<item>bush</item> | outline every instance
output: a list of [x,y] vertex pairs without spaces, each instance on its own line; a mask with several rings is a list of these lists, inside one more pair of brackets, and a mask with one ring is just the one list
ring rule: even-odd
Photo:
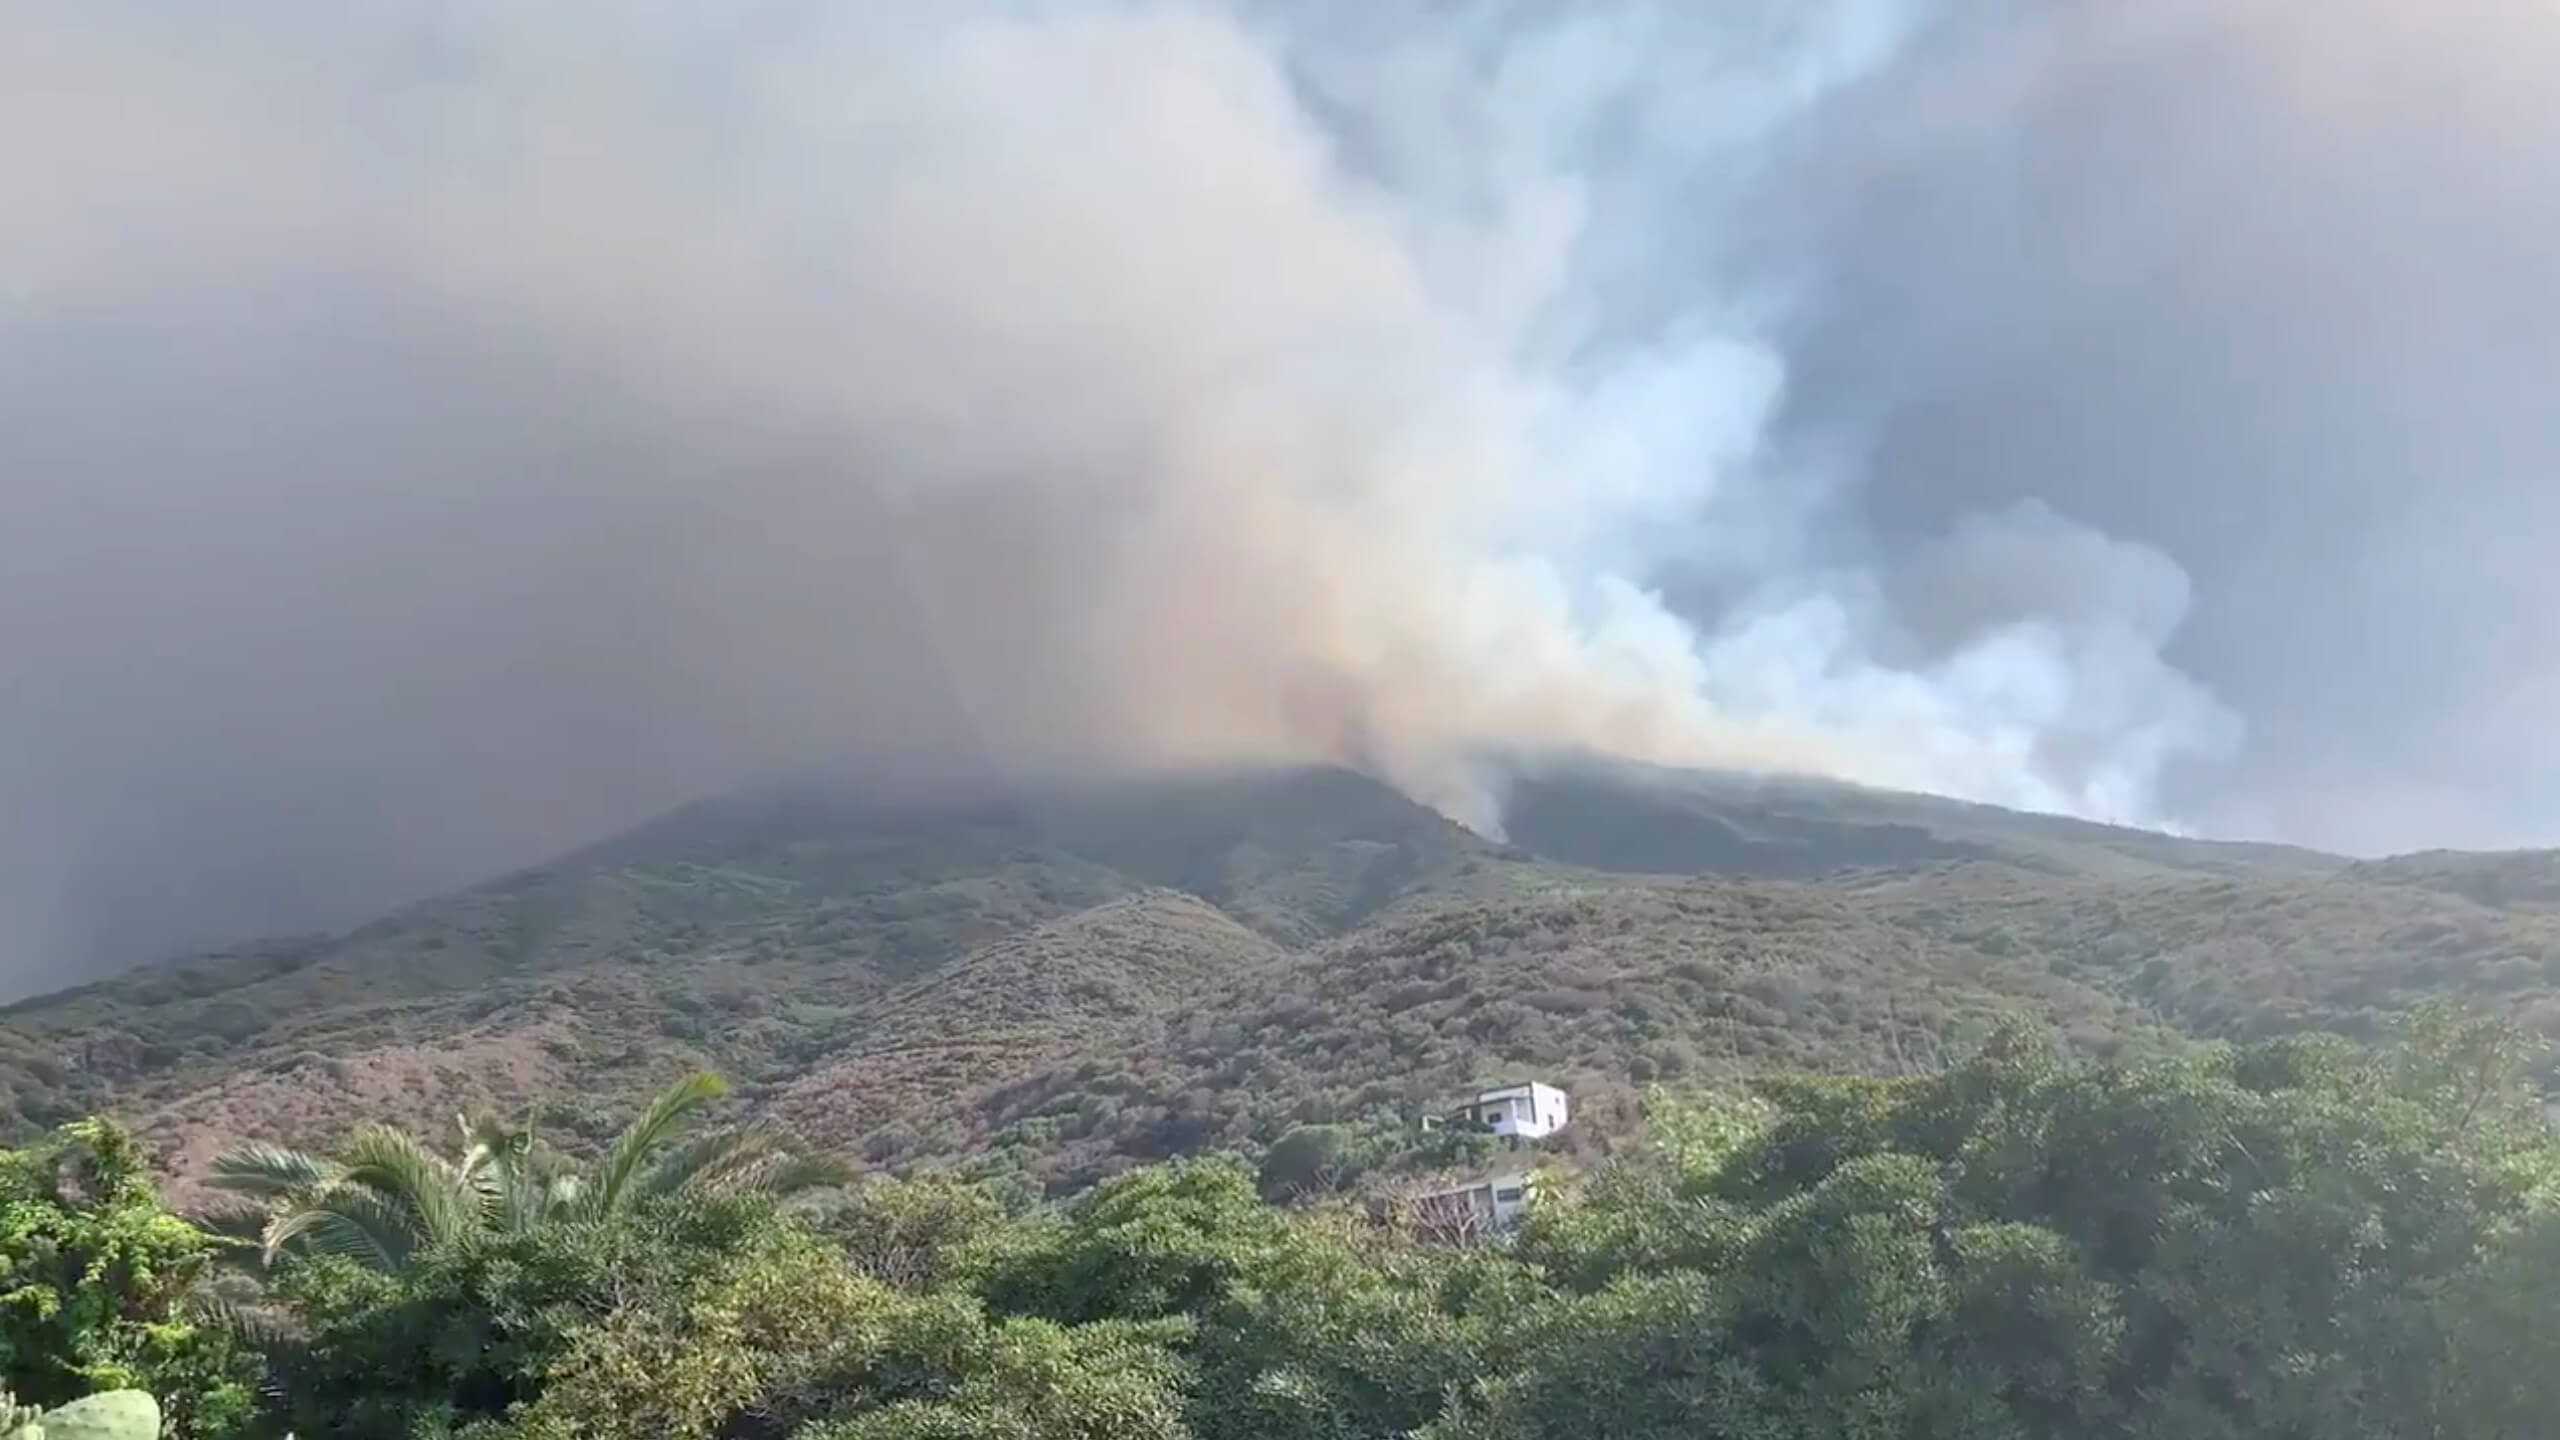
[[1349,1185],[1359,1175],[1358,1139],[1349,1128],[1336,1125],[1297,1126],[1284,1134],[1266,1154],[1258,1174],[1258,1190],[1265,1199],[1278,1204],[1330,1193]]
[[246,1423],[254,1401],[259,1359],[219,1326],[199,1321],[197,1300],[217,1253],[217,1241],[161,1206],[144,1158],[130,1134],[110,1121],[91,1119],[68,1124],[41,1144],[0,1154],[0,1383],[24,1402],[51,1408],[97,1390],[147,1389],[163,1401],[167,1434],[183,1439],[233,1434]]
[[[2511,1036],[2449,1015],[2425,1015],[2387,1048],[2306,1038],[2098,1065],[2067,1064],[2044,1033],[2009,1026],[1960,1063],[1921,1079],[1772,1081],[1745,1092],[1650,1095],[1644,1143],[1549,1193],[1509,1244],[1444,1246],[1337,1206],[1272,1207],[1340,1164],[1403,1165],[1407,1136],[1383,1121],[1292,1130],[1255,1171],[1232,1159],[1192,1159],[1118,1175],[1066,1207],[1008,1216],[992,1194],[942,1178],[873,1182],[807,1222],[762,1200],[694,1194],[521,1230],[465,1230],[386,1274],[323,1256],[288,1256],[266,1297],[293,1321],[272,1344],[266,1430],[367,1440],[787,1440],[1128,1436],[1143,1440],[1523,1440],[1725,1434],[1781,1439],[2030,1440],[2541,1435],[2560,1402],[2560,1149]],[[182,1298],[214,1253],[206,1236],[159,1211],[120,1131],[92,1123],[6,1160],[0,1354],[32,1399],[132,1381],[159,1392],[181,1437],[239,1431],[249,1400],[240,1351],[186,1321]]]

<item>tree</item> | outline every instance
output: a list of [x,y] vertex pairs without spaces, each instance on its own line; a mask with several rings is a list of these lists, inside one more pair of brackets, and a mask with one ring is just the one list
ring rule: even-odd
[[984,1289],[995,1309],[1072,1323],[1108,1319],[1148,1320],[1198,1312],[1219,1300],[1290,1234],[1284,1216],[1262,1203],[1250,1174],[1231,1160],[1186,1160],[1113,1178],[1082,1199],[1064,1223],[1034,1222],[1021,1226],[988,1256]]
[[1258,1188],[1265,1199],[1278,1203],[1321,1195],[1342,1188],[1359,1170],[1356,1135],[1347,1127],[1335,1125],[1301,1125],[1283,1134],[1266,1153],[1258,1175]]
[[528,1440],[711,1440],[714,1436],[996,1437],[1043,1436],[1184,1440],[1182,1368],[1170,1344],[1189,1328],[1178,1322],[1064,1325],[1044,1319],[994,1316],[964,1287],[905,1292],[853,1269],[828,1241],[760,1195],[681,1193],[667,1202],[559,1222],[427,1254],[408,1274],[384,1275],[329,1256],[289,1267],[278,1283],[297,1307],[306,1340],[279,1359],[280,1418],[303,1434],[369,1440],[451,1435]]
[[[2070,1064],[2038,1032],[2004,1029],[1971,1058],[1923,1077],[1767,1081],[1741,1097],[1655,1098],[1649,1150],[1613,1159],[1538,1207],[1514,1241],[1438,1246],[1347,1205],[1272,1207],[1236,1159],[1184,1160],[1120,1175],[1065,1206],[1008,1220],[988,1195],[942,1180],[884,1182],[848,1196],[822,1226],[775,1202],[781,1159],[746,1162],[724,1137],[679,1141],[693,1092],[665,1096],[592,1167],[562,1166],[513,1133],[481,1135],[454,1161],[395,1148],[270,1169],[368,1191],[418,1239],[403,1265],[305,1242],[355,1220],[309,1221],[270,1283],[295,1323],[269,1352],[274,1423],[351,1440],[1009,1440],[1034,1435],[1201,1440],[1651,1440],[1704,1433],[1781,1440],[2527,1440],[2560,1404],[2560,1146],[2509,1034],[2431,1014],[2386,1048],[2315,1036],[2103,1065]],[[181,1286],[204,1237],[167,1226],[108,1128],[39,1165],[17,1157],[1,1313],[11,1353],[71,1357],[46,1374],[113,1379],[96,1357],[154,1354],[154,1326],[119,1328],[146,1271]],[[178,1245],[179,1264],[99,1265],[136,1235]],[[140,1229],[81,1230],[101,1201]],[[201,1393],[185,1374],[136,1362],[127,1368]],[[29,1235],[78,1240],[70,1263]]]
[[859,1272],[900,1290],[923,1291],[944,1287],[960,1275],[972,1250],[1001,1230],[1005,1209],[987,1186],[966,1183],[944,1176],[926,1175],[914,1177],[877,1177],[812,1216],[813,1224],[842,1248],[845,1262]]
[[531,1120],[511,1129],[460,1117],[461,1151],[448,1159],[396,1126],[371,1125],[357,1129],[334,1158],[261,1143],[238,1147],[216,1158],[211,1184],[260,1205],[265,1214],[260,1247],[269,1263],[288,1250],[337,1256],[385,1273],[406,1270],[425,1250],[492,1233],[515,1233],[563,1217],[609,1217],[637,1202],[694,1189],[790,1194],[836,1180],[835,1167],[800,1154],[775,1133],[756,1127],[732,1127],[678,1145],[683,1127],[728,1092],[719,1077],[701,1073],[666,1089],[615,1139],[591,1174],[580,1171],[540,1145]]
[[1702,1148],[1684,1142],[1588,1185],[1582,1209],[1534,1222],[1521,1253],[1576,1295],[1518,1339],[1528,1362],[1487,1374],[1424,1432],[1435,1440],[1734,1434],[1785,1440],[1841,1437],[2172,1440],[2521,1436],[2547,1430],[2560,1329],[2540,1319],[2560,1264],[2559,1153],[2510,1035],[2438,1014],[2420,1017],[2396,1045],[2370,1050],[2327,1036],[2240,1047],[2201,1047],[2143,1064],[2069,1068],[2040,1037],[2006,1030],[1970,1060],[1935,1076],[1894,1081],[1791,1081],[1764,1087],[1776,1113]]
[[505,1203],[508,1190],[483,1146],[468,1143],[458,1160],[438,1155],[415,1136],[392,1126],[369,1125],[356,1129],[333,1158],[261,1143],[238,1147],[216,1158],[210,1183],[222,1191],[264,1202],[265,1220],[259,1239],[263,1256],[270,1264],[289,1250],[347,1258],[382,1272],[406,1270],[421,1252],[518,1219]]
[[203,1323],[192,1303],[218,1249],[215,1239],[162,1207],[138,1144],[114,1122],[94,1118],[66,1125],[40,1144],[0,1153],[0,1386],[35,1405],[56,1406],[98,1390],[141,1387],[164,1401],[168,1435],[184,1439],[231,1434],[251,1413],[259,1364],[219,1326]]
[[[383,1272],[331,1255],[301,1256],[275,1273],[272,1291],[294,1316],[293,1338],[272,1351],[280,1418],[301,1435],[360,1440],[408,1440],[472,1422],[497,1422],[539,1403],[563,1379],[582,1372],[574,1361],[604,1330],[625,1339],[595,1382],[615,1388],[613,1403],[626,1416],[692,1414],[757,1389],[737,1376],[753,1356],[729,1351],[728,1281],[746,1268],[791,1278],[798,1287],[762,1312],[792,1322],[824,1314],[825,1287],[843,1269],[762,1195],[685,1191],[660,1202],[599,1216],[564,1215],[520,1231],[490,1231],[468,1244],[429,1248],[402,1272]],[[680,1355],[649,1346],[664,1331],[680,1342]],[[750,1338],[768,1333],[759,1320],[746,1330]],[[759,1354],[780,1345],[758,1341]]]

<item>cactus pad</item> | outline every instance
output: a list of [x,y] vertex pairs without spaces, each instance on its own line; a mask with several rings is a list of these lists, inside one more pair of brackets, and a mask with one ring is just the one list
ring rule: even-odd
[[35,1440],[159,1440],[161,1416],[156,1401],[149,1393],[137,1390],[118,1390],[96,1393],[44,1413]]

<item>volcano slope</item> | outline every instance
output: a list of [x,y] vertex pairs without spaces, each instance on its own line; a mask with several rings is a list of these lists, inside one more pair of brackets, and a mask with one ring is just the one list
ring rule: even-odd
[[2279,847],[2209,843],[1842,786],[1662,772],[1574,771],[1520,784],[1505,844],[1482,839],[1358,774],[1316,770],[1203,776],[1045,792],[922,810],[806,787],[698,804],[539,868],[401,910],[347,934],[248,943],[17,1004],[0,1015],[0,1119],[21,1132],[100,1108],[130,1118],[158,1149],[183,1195],[219,1148],[244,1137],[322,1144],[359,1119],[444,1131],[457,1110],[538,1107],[544,1131],[573,1148],[608,1133],[674,1074],[709,1067],[735,1082],[741,1102],[877,1168],[947,1162],[1063,1190],[1146,1158],[1265,1142],[1292,1124],[1407,1115],[1476,1084],[1532,1074],[1572,1086],[1595,1145],[1631,1114],[1637,1088],[1779,1068],[1881,1073],[1932,1068],[2006,1012],[2026,1011],[2085,1053],[2313,1027],[2368,1033],[2431,995],[2463,996],[2560,1034],[2560,863],[2548,854],[2426,855],[2368,864]]

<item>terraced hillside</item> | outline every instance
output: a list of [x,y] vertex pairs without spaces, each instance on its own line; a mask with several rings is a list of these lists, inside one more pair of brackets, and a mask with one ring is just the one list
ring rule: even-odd
[[1586,769],[1521,784],[1506,844],[1478,838],[1365,778],[1334,771],[1198,777],[905,811],[805,789],[699,805],[545,867],[399,912],[349,934],[246,945],[14,1006],[0,1020],[4,1118],[22,1129],[104,1106],[136,1118],[182,1182],[240,1135],[317,1142],[360,1118],[446,1126],[457,1109],[542,1103],[543,1124],[571,1143],[603,1134],[672,1073],[707,1065],[738,1080],[746,1102],[880,1167],[948,1160],[1068,1187],[1142,1158],[1266,1140],[1293,1123],[1409,1112],[1485,1079],[1535,1071],[1573,1084],[1598,1144],[1647,1080],[1774,1066],[1887,1072],[1929,1067],[2004,1010],[2026,1008],[2086,1051],[2311,1025],[2359,1030],[2431,993],[2471,994],[2560,1034],[2560,921],[2549,856],[2424,856],[2365,865],[2283,848],[2212,844],[1839,786]]

